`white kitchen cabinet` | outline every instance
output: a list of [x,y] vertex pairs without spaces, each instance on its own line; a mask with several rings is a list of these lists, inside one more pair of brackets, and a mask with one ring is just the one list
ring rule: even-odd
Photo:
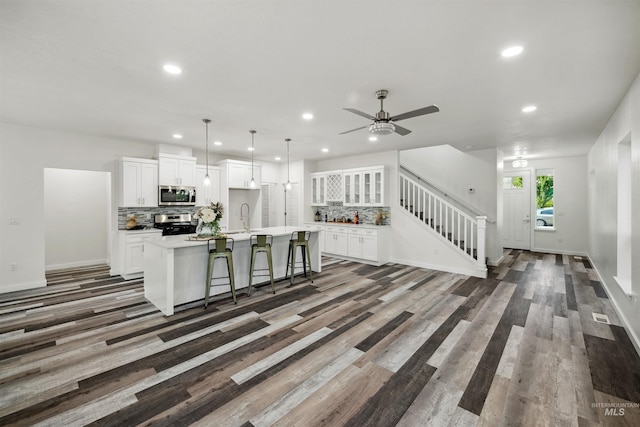
[[343,202],[343,176],[342,171],[330,171],[322,173],[326,175],[326,185],[325,202]]
[[384,168],[378,168],[374,169],[368,170],[362,172],[363,198],[363,205],[368,206],[384,206],[385,199],[384,182]]
[[221,171],[219,167],[209,166],[209,175],[211,182],[208,186],[204,186],[204,179],[207,173],[207,169],[206,165],[197,165],[196,172],[196,206],[209,206],[212,202],[215,203],[221,201]]
[[355,225],[324,225],[324,247],[322,252],[329,255],[341,257],[351,260],[379,266],[389,261],[389,243],[388,239],[389,227],[383,226]]
[[346,230],[341,227],[335,226],[326,226],[325,233],[325,252],[330,254],[348,256],[348,243]]
[[347,230],[348,236],[348,256],[373,261],[378,261],[378,242],[377,238],[378,234],[376,229],[353,229],[351,228]]
[[343,171],[343,185],[344,191],[343,204],[346,206],[385,206],[386,201],[385,194],[385,181],[384,166],[370,168],[363,168]]
[[361,205],[362,201],[362,172],[343,172],[343,190],[344,198],[343,205],[353,205],[357,206]]
[[[249,162],[230,160],[225,160],[216,164],[221,167],[221,173],[226,175],[226,179],[227,187],[231,189],[260,189],[261,183],[261,165],[253,165]],[[250,182],[253,176],[255,183],[255,187],[250,187]],[[225,180],[223,177],[223,183]]]
[[154,160],[142,159],[123,157],[120,161],[120,201],[119,206],[124,207],[158,207],[158,162]]
[[152,230],[130,231],[120,231],[120,237],[121,271],[120,275],[127,279],[142,277],[144,268],[144,243],[149,240],[161,237],[162,231],[158,229],[150,229]]
[[315,172],[314,174],[310,174],[311,178],[311,191],[312,199],[311,206],[326,206],[326,175],[323,173],[319,174]]
[[159,185],[182,186],[196,186],[196,157],[189,157],[165,154],[158,154],[159,172]]

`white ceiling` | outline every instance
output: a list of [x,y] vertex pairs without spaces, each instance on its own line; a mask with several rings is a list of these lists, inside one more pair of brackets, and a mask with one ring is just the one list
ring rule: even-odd
[[[502,148],[508,160],[519,146],[529,158],[586,154],[640,70],[640,1],[621,0],[575,1],[482,0],[448,1],[320,1],[65,0],[4,0],[0,2],[1,48],[1,121],[128,140],[172,144],[172,133],[184,134],[180,143],[203,151],[205,143],[203,118],[211,118],[210,139],[224,142],[211,150],[225,155],[249,157],[250,129],[257,129],[255,159],[273,160],[274,155],[286,156],[285,137],[291,137],[291,160],[339,157],[371,152],[449,144],[466,151],[494,147]],[[394,115],[437,103],[441,112],[402,121],[400,125],[414,131],[406,136],[392,135],[370,143],[366,129],[340,136],[343,131],[369,124],[367,120],[341,109],[348,106],[374,115],[379,106],[374,94],[377,89],[390,90],[384,109]],[[501,50],[516,43],[525,47],[522,56],[502,59]],[[184,72],[178,76],[167,75],[161,68],[166,62],[180,65]],[[524,114],[520,109],[530,103],[538,106],[536,113]],[[316,115],[312,121],[302,120],[301,113],[308,111]]]

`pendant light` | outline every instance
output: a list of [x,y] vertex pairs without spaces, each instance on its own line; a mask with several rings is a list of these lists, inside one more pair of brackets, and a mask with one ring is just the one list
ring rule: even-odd
[[285,187],[287,191],[291,190],[292,186],[290,180],[290,157],[289,144],[291,140],[290,138],[286,138],[285,140],[287,144],[287,182]]
[[206,130],[206,174],[204,178],[203,182],[205,186],[209,186],[211,182],[210,175],[209,177],[209,172],[208,151],[209,143],[208,130],[208,126],[211,121],[210,119],[203,119],[204,124],[205,122]]
[[256,132],[255,130],[250,130],[251,136],[251,144],[252,142],[251,149],[251,177],[250,186],[251,188],[255,188],[256,184],[255,185],[254,174],[254,136]]

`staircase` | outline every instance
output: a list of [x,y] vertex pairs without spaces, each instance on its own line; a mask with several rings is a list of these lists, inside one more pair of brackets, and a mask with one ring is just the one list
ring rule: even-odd
[[400,172],[399,177],[399,185],[400,205],[418,220],[466,257],[474,262],[479,270],[486,270],[485,248],[487,216],[471,216],[441,197],[407,174]]

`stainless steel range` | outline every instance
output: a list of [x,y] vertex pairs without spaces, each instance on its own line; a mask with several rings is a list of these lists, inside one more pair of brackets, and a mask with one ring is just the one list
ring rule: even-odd
[[162,236],[170,235],[189,234],[195,233],[196,226],[191,221],[191,214],[171,214],[167,215],[163,214],[164,215],[155,215],[154,220],[154,227],[162,230]]

